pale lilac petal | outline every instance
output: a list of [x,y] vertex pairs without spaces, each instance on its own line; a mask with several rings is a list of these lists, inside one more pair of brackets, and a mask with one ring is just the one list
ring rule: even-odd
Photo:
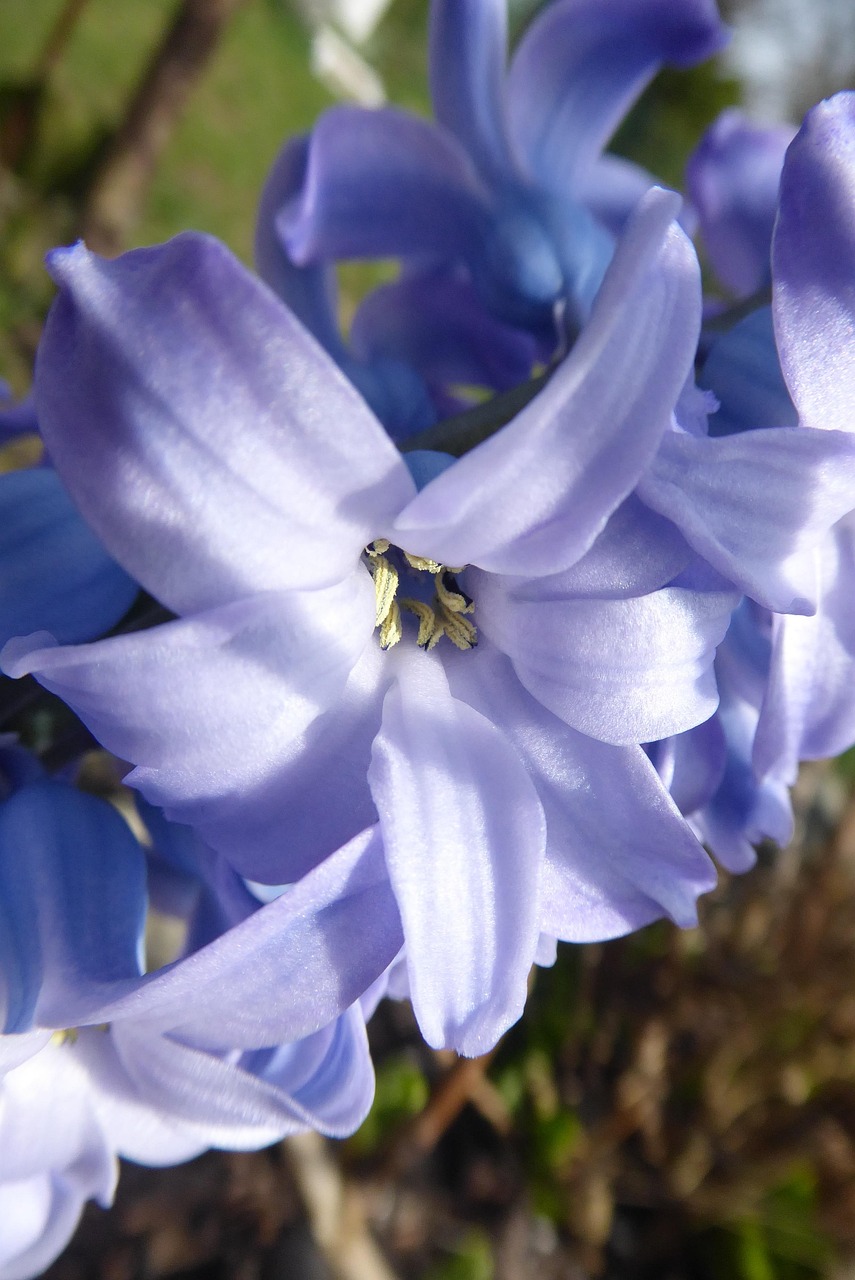
[[689,542],[718,572],[763,606],[778,612],[811,613],[816,607],[813,572],[803,556],[855,503],[855,437],[839,432],[820,432],[802,428],[775,428],[707,439],[671,432],[664,439],[654,461],[637,488],[640,498],[673,521]]
[[696,923],[696,898],[715,884],[715,871],[640,747],[616,747],[597,742],[567,727],[536,702],[519,683],[507,658],[486,645],[480,645],[474,663],[468,654],[454,655],[449,663],[452,688],[495,722],[522,755],[544,808],[548,827],[541,928],[547,933],[569,941],[594,941],[622,935],[666,914],[685,927]]
[[36,375],[40,422],[56,466],[80,510],[117,560],[162,602],[180,612],[213,606],[255,591],[332,584],[351,570],[361,549],[413,494],[411,479],[386,433],[341,373],[274,296],[214,240],[188,233],[159,248],[135,251],[112,261],[99,260],[81,246],[53,253],[50,265],[63,288],[46,324]]
[[725,633],[738,597],[718,584],[707,589],[674,585],[640,596],[609,598],[561,596],[554,579],[523,582],[488,575],[468,575],[466,588],[476,601],[478,629],[511,659],[520,681],[541,703],[569,725],[597,739],[620,746],[651,741],[683,731],[707,719],[715,710],[718,699],[712,666],[715,650]]
[[30,672],[71,705],[101,743],[136,766],[127,780],[174,820],[192,825],[212,847],[248,860],[244,845],[251,843],[261,863],[280,858],[279,882],[289,880],[288,837],[278,809],[280,776],[299,759],[305,735],[319,715],[335,706],[373,633],[375,593],[368,572],[360,569],[341,585],[313,592],[269,593],[143,632],[76,647],[46,647],[43,635],[9,643],[2,653],[6,671],[17,676]]
[[855,93],[841,93],[811,109],[787,154],[781,181],[780,208],[773,241],[773,313],[782,368],[792,397],[806,426],[852,431],[855,396],[855,221]]
[[541,807],[521,760],[488,719],[451,695],[439,655],[401,646],[395,653],[398,678],[385,700],[382,727],[375,744],[369,778],[380,819],[387,865],[402,916],[413,1005],[424,1036],[433,1047],[449,1046],[470,1057],[487,1051],[523,1011],[528,974],[538,942],[540,906],[539,890],[545,833]]
[[144,1101],[162,1114],[178,1121],[188,1133],[196,1133],[207,1145],[237,1150],[261,1148],[307,1127],[309,1122],[302,1111],[281,1091],[225,1060],[186,1046],[166,1036],[154,1035],[132,1023],[121,1023],[111,1031],[115,1048],[122,1066]]
[[816,615],[809,618],[788,617],[775,619],[772,664],[766,701],[763,706],[755,744],[755,767],[759,776],[773,775],[792,785],[800,760],[835,756],[855,745],[855,606],[852,599],[855,580],[855,527],[851,518],[840,523],[812,557],[817,579],[820,605]]
[[699,214],[700,232],[716,277],[736,296],[748,296],[768,283],[770,276],[770,249],[784,155],[797,130],[789,125],[763,126],[752,123],[739,110],[731,109],[722,113],[703,137],[686,167],[687,194]]
[[513,173],[513,163],[509,154],[504,116],[504,78],[508,36],[507,0],[437,0],[431,5],[429,61],[431,93],[436,119],[459,139],[485,177],[501,181]]
[[75,1230],[87,1196],[59,1175],[47,1171],[28,1179],[0,1184],[0,1280],[30,1280],[41,1275],[67,1245]]
[[619,247],[582,336],[540,394],[507,425],[424,488],[393,525],[398,543],[412,552],[449,564],[472,564],[495,572],[533,575],[555,573],[572,564],[587,550],[619,502],[631,491],[656,450],[693,363],[700,322],[700,281],[694,252],[684,235],[672,222],[678,198],[657,188],[646,197]]
[[349,1008],[394,959],[403,943],[399,916],[386,871],[379,833],[372,827],[293,886],[207,946],[115,994],[113,1002],[89,1009],[77,1021],[131,1022],[153,1034],[168,1031],[200,1049],[221,1050],[275,1046],[316,1032]]
[[115,1187],[116,1173],[113,1151],[99,1122],[86,1075],[68,1046],[51,1044],[32,1059],[6,1076],[0,1088],[0,1150],[3,1154],[0,1179],[20,1179],[51,1172],[61,1177],[68,1176],[81,1188],[84,1198],[91,1196],[108,1203]]
[[88,1078],[90,1095],[100,1123],[112,1150],[126,1159],[153,1167],[162,1167],[182,1162],[202,1153],[210,1144],[205,1135],[154,1108],[142,1097],[117,1056],[113,1035],[107,1034],[100,1028],[84,1028],[79,1029],[74,1046],[64,1046],[66,1057],[71,1057],[85,1068]]
[[365,1119],[373,1101],[375,1080],[361,1004],[355,1004],[329,1026],[295,1044],[244,1056],[240,1066],[288,1093],[303,1120],[313,1128],[334,1137],[345,1137],[352,1133]]
[[52,1032],[44,1030],[37,1030],[24,1033],[0,1036],[0,1082],[5,1074],[27,1061],[41,1050],[49,1042]]
[[279,213],[278,229],[291,256],[299,265],[330,259],[395,256],[436,252],[448,257],[466,256],[477,244],[486,224],[486,197],[469,158],[450,133],[426,121],[392,108],[373,110],[341,106],[324,113],[311,134],[305,179],[301,192]]
[[652,744],[645,744],[645,750],[672,798],[683,815],[691,814],[710,800],[721,782],[725,771],[727,746],[720,720],[717,714],[695,728]]
[[512,59],[508,81],[508,104],[510,135],[540,183],[566,190],[590,167],[637,96],[664,62],[687,67],[717,52],[727,39],[713,0],[556,0],[537,17],[525,34]]
[[386,654],[375,643],[369,643],[350,675],[342,693],[331,708],[322,712],[294,743],[294,750],[271,771],[262,793],[257,794],[251,809],[239,800],[205,822],[208,838],[228,844],[230,864],[243,874],[257,881],[275,884],[298,878],[377,819],[367,780],[372,744],[380,724],[383,697],[391,676]]

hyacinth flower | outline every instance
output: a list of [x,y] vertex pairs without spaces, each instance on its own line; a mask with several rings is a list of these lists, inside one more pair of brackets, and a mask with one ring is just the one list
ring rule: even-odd
[[[37,368],[39,411],[52,455],[86,517],[121,563],[181,620],[145,633],[67,649],[39,636],[7,646],[3,666],[14,676],[30,671],[72,706],[104,745],[136,766],[128,780],[257,882],[292,883],[349,841],[376,829],[403,924],[410,990],[426,1038],[471,1053],[485,1050],[521,1012],[529,968],[547,937],[577,940],[615,936],[663,914],[692,924],[697,894],[712,885],[712,869],[639,745],[704,722],[717,707],[711,661],[742,591],[773,608],[811,608],[805,583],[790,572],[793,548],[818,536],[846,509],[855,456],[852,439],[837,432],[755,432],[749,444],[693,436],[673,424],[691,374],[702,312],[697,260],[674,219],[677,197],[653,190],[631,219],[581,338],[540,394],[510,424],[459,459],[415,453],[405,462],[358,394],[282,305],[212,240],[190,236],[104,264],[80,246],[52,258],[62,291],[47,326]],[[769,456],[781,473],[769,494]]]
[[401,257],[418,265],[427,258],[453,272],[465,265],[484,306],[501,320],[540,333],[547,353],[556,345],[555,311],[567,312],[572,329],[586,316],[614,248],[614,232],[653,180],[628,162],[601,154],[606,142],[643,88],[664,63],[687,67],[716,53],[727,39],[713,0],[557,0],[543,9],[523,36],[506,71],[507,0],[435,0],[431,7],[430,80],[436,124],[394,109],[334,108],[321,117],[311,134],[301,192],[284,201],[274,224],[289,257],[300,266],[364,257]]
[[[753,311],[713,344],[700,376],[720,401],[709,425],[714,435],[755,437],[758,428],[797,426],[802,433],[831,428],[851,431],[842,407],[846,397],[847,297],[839,282],[855,259],[848,224],[852,214],[853,95],[842,95],[810,111],[775,182],[771,170],[788,130],[748,130],[729,119],[716,146],[700,145],[704,163],[736,133],[737,164],[715,164],[705,186],[718,183],[712,204],[729,212],[719,239],[732,245],[734,261],[742,264],[742,279],[728,282],[746,294],[772,274],[772,306]],[[849,602],[855,589],[852,558],[854,489],[847,508],[828,534],[795,552],[801,578],[813,581],[814,611],[789,616],[746,604],[736,613],[715,662],[722,703],[713,722],[651,752],[680,806],[718,858],[731,870],[744,871],[756,860],[752,845],[767,837],[784,844],[793,832],[788,792],[801,760],[834,756],[855,743],[852,655],[855,639]],[[752,144],[760,148],[754,179],[748,174],[747,150]],[[818,200],[826,211],[821,228],[808,214]],[[824,345],[825,325],[833,332],[834,345]]]
[[303,137],[293,139],[284,147],[268,176],[259,206],[255,243],[255,262],[260,276],[272,287],[352,381],[393,438],[401,440],[432,425],[443,414],[465,407],[454,395],[454,387],[480,387],[502,392],[528,379],[537,353],[532,337],[487,315],[468,281],[432,271],[414,272],[402,280],[376,288],[363,299],[353,318],[347,343],[342,336],[336,311],[335,270],[326,262],[299,266],[289,257],[277,228],[278,211],[298,194],[305,180],[309,141]]
[[[353,1131],[367,1112],[374,1091],[359,994],[381,979],[401,944],[396,908],[383,876],[378,844],[369,837],[337,854],[298,887],[262,908],[234,880],[223,893],[206,890],[212,902],[190,930],[200,945],[161,970],[143,975],[139,951],[146,910],[144,854],[125,823],[106,803],[59,783],[44,781],[20,788],[0,809],[0,1003],[5,1027],[0,1039],[0,1278],[18,1280],[38,1274],[66,1244],[88,1197],[108,1205],[114,1192],[117,1154],[144,1164],[165,1165],[188,1159],[211,1146],[251,1150],[308,1127],[339,1136]],[[385,951],[360,929],[364,911],[378,914]],[[346,951],[353,969],[343,976],[334,960]]]
[[[855,94],[848,91],[819,104],[809,112],[787,155],[782,175],[779,212],[772,247],[773,304],[776,341],[783,377],[803,428],[852,433],[855,407],[855,300],[851,286],[855,269]],[[775,619],[770,685],[757,733],[755,764],[759,776],[793,782],[799,760],[835,756],[855,743],[855,610],[852,603],[855,586],[855,518],[851,515],[840,521],[809,558],[820,601],[815,617]]]
[[427,1039],[472,1053],[487,1048],[520,1013],[541,934],[574,939],[614,936],[665,913],[692,924],[697,894],[712,885],[712,865],[673,807],[639,744],[704,721],[717,704],[711,660],[738,595],[691,552],[676,528],[629,496],[661,441],[692,365],[700,319],[700,285],[692,248],[672,220],[677,197],[654,191],[627,231],[585,334],[544,390],[513,422],[418,489],[407,464],[358,394],[277,299],[215,242],[195,235],[104,263],[78,246],[52,259],[62,290],[46,329],[37,367],[38,410],[52,457],[88,521],[127,570],[180,618],[165,626],[79,648],[54,646],[41,636],[7,646],[3,666],[14,676],[29,671],[71,705],[103,744],[136,767],[128,780],[174,819],[189,824],[244,875],[271,884],[292,882],[375,824],[403,923],[412,998]]

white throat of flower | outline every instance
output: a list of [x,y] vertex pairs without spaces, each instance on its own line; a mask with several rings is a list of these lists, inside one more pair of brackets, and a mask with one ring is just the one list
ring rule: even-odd
[[477,643],[477,629],[467,615],[474,612],[474,602],[460,591],[454,575],[464,571],[401,550],[399,554],[407,566],[417,573],[431,574],[435,593],[430,603],[408,596],[399,595],[400,575],[393,558],[386,554],[395,550],[387,539],[375,539],[365,550],[366,562],[374,580],[376,600],[376,620],[381,648],[389,649],[399,642],[403,635],[402,609],[413,614],[418,622],[417,644],[428,652],[445,636],[460,650],[472,649]]

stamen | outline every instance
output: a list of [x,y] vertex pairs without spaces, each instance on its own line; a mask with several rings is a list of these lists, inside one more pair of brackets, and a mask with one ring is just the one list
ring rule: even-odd
[[472,600],[456,589],[451,589],[448,584],[447,579],[457,588],[456,583],[448,570],[443,569],[435,574],[435,585],[438,601],[454,614],[474,612],[474,604]]
[[439,562],[429,559],[412,555],[404,550],[403,554],[406,561],[413,569],[430,573],[435,574],[441,571],[443,567]]
[[427,603],[410,598],[403,598],[400,602],[401,608],[406,609],[417,617],[419,624],[419,628],[416,642],[418,646],[429,649],[440,637],[442,633],[441,629],[437,633],[437,619],[434,611]]
[[399,577],[397,569],[385,556],[378,555],[369,563],[374,578],[376,598],[376,607],[375,626],[381,626],[387,617],[395,597],[398,587]]
[[379,637],[381,648],[387,650],[399,642],[403,634],[403,629],[399,604],[393,598],[380,627]]
[[[426,651],[432,650],[442,637],[446,636],[461,651],[477,646],[477,628],[464,615],[474,613],[474,601],[459,589],[454,575],[463,572],[463,568],[451,568],[431,559],[393,548],[388,540],[380,538],[367,545],[365,551],[367,566],[373,577],[375,588],[375,625],[379,630],[379,642],[384,651],[397,644],[403,637],[402,609],[414,615],[418,622],[417,644]],[[403,559],[404,564],[417,573],[428,573],[433,577],[434,597],[431,603],[412,597],[396,598],[401,579],[398,566],[386,553],[390,551]]]

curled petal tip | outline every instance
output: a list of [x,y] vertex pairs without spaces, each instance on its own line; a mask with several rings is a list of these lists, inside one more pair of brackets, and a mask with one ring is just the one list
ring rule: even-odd
[[0,652],[0,668],[7,675],[16,679],[30,673],[33,669],[30,659],[38,649],[59,647],[56,638],[48,632],[40,631],[27,636],[16,637],[8,641]]

